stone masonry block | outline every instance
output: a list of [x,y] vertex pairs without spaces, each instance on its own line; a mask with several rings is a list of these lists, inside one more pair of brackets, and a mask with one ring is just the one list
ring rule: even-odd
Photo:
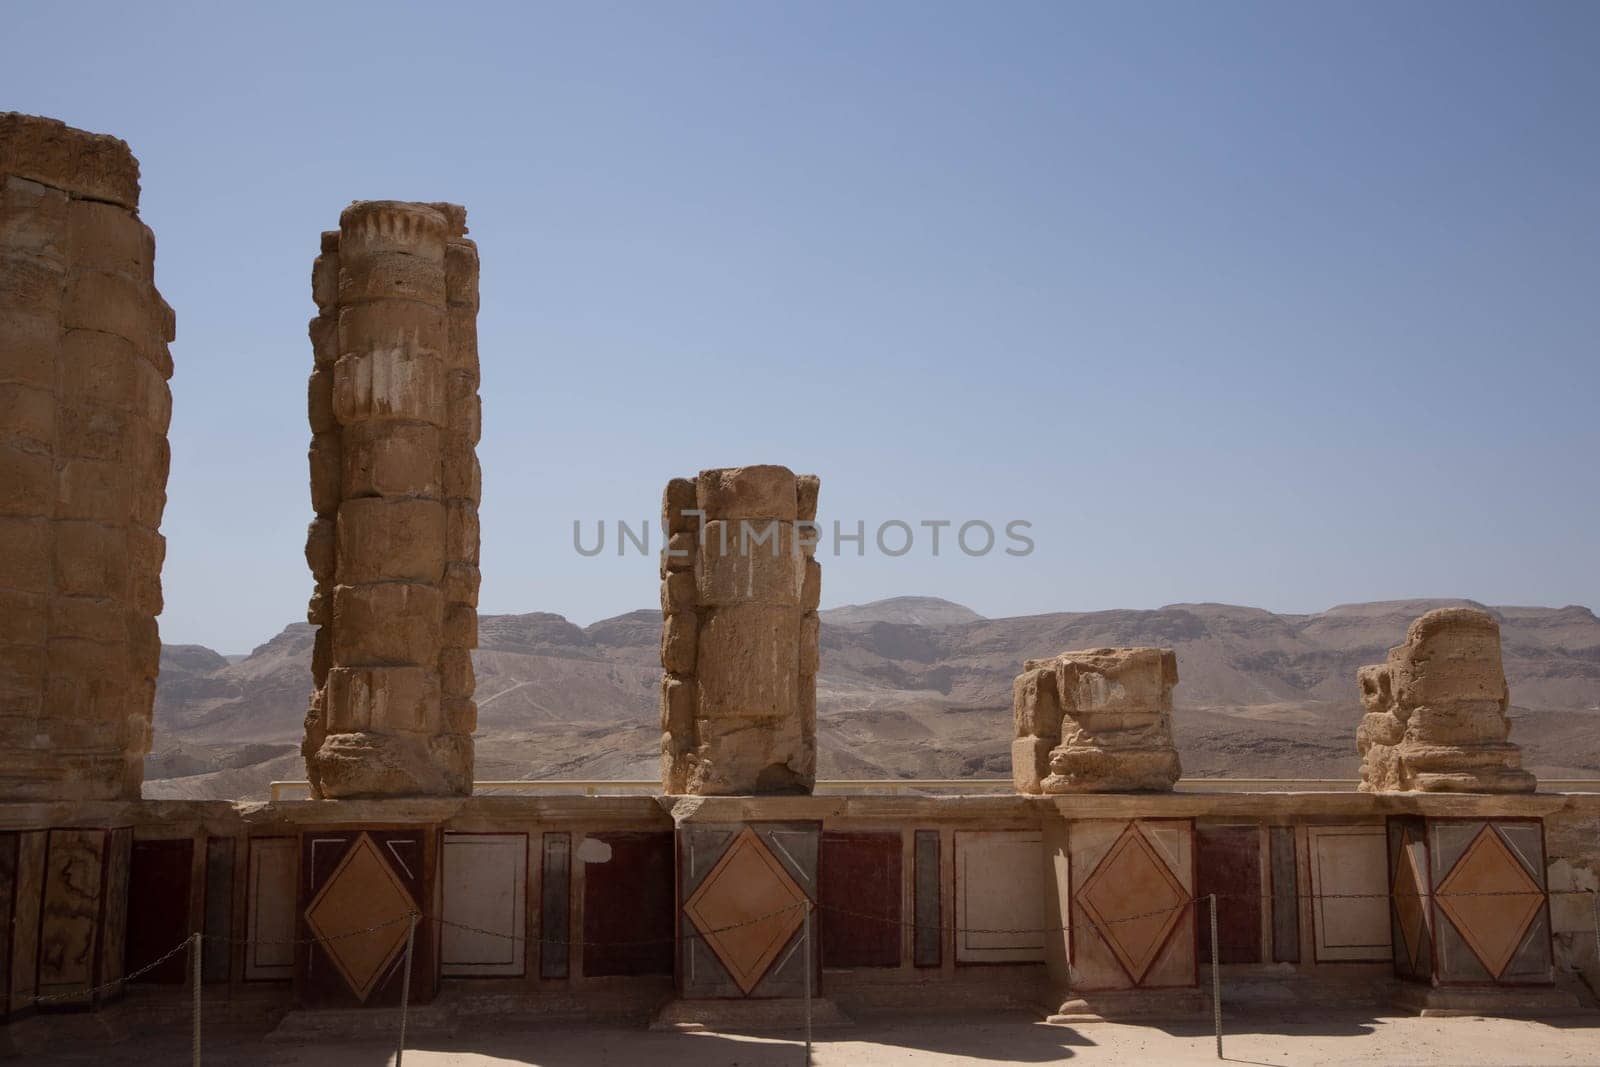
[[333,657],[336,664],[354,666],[405,665],[433,665],[437,660],[442,625],[443,599],[437,586],[418,583],[387,582],[360,586],[337,586],[334,592]]
[[766,604],[745,604],[709,610],[702,615],[698,638],[696,676],[699,688],[700,715],[706,718],[792,718],[798,711],[800,613],[793,608]]
[[153,276],[155,245],[153,233],[134,213],[121,206],[88,200],[73,199],[67,210],[69,260],[75,269],[120,273],[137,282],[148,284]]
[[758,465],[746,467],[701,470],[696,483],[696,503],[709,519],[777,519],[792,523],[797,516],[797,488],[795,475],[786,467],[770,465]]
[[441,431],[435,426],[418,423],[362,422],[346,427],[342,442],[342,492],[346,498],[377,496],[389,497],[412,496],[438,499],[442,497],[441,470]]
[[446,508],[437,500],[365,497],[345,500],[339,507],[337,526],[338,581],[346,585],[383,581],[405,581],[437,583],[442,579],[445,560]]
[[795,531],[792,523],[770,520],[708,521],[699,546],[694,570],[700,605],[717,606],[747,603],[799,606],[804,575],[803,557],[795,550]]

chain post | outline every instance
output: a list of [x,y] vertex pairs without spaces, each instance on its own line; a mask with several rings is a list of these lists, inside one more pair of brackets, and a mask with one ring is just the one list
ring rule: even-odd
[[402,981],[400,1027],[395,1067],[401,1067],[406,1041],[407,1020],[412,967],[413,953],[417,914],[413,911],[410,916],[405,953],[405,961]]
[[196,930],[190,937],[192,984],[192,1067],[201,1067],[202,974],[202,934]]
[[804,946],[805,968],[804,991],[805,1005],[804,1010],[805,1032],[805,1067],[811,1067],[812,1061],[812,959],[813,949],[812,932],[813,928],[812,903],[808,898],[805,903],[804,918]]
[[1596,954],[1595,963],[1597,978],[1600,978],[1600,891],[1593,891],[1591,895],[1594,921]]
[[1218,1059],[1224,1058],[1222,1040],[1220,966],[1220,947],[1218,937],[1217,898],[1215,893],[1209,895],[1209,916],[1214,1025],[1216,1044],[1216,1055]]

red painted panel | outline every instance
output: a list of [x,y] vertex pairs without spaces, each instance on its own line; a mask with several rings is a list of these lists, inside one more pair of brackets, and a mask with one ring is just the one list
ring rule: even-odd
[[674,834],[670,831],[617,833],[590,835],[610,848],[610,858],[600,862],[586,860],[582,847],[575,860],[583,865],[583,973],[588,977],[609,976],[666,975],[673,974],[675,889]]
[[[135,840],[131,846],[126,943],[126,973],[130,973],[152,962],[190,935],[188,919],[194,841],[188,838],[169,840]],[[179,953],[134,981],[167,984],[185,983],[188,953]]]
[[1200,931],[1200,961],[1210,963],[1211,957],[1209,920],[1207,895],[1217,894],[1218,934],[1221,963],[1258,963],[1261,959],[1262,888],[1260,858],[1260,829],[1255,826],[1201,827],[1196,830],[1197,915]]
[[901,956],[902,934],[902,838],[898,832],[875,833],[824,833],[821,837],[819,870],[821,943],[823,967],[899,966]]

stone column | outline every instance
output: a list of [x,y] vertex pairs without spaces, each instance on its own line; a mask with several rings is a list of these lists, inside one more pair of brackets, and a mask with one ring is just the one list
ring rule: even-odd
[[818,663],[818,617],[821,571],[814,557],[819,480],[776,465],[704,470],[694,479],[673,479],[663,498],[663,527],[668,539],[662,566],[662,664],[663,787],[666,792],[708,795],[811,792],[815,778],[815,680]]
[[1362,667],[1357,675],[1365,714],[1357,733],[1364,791],[1534,792],[1536,777],[1521,768],[1520,748],[1509,742],[1508,689],[1503,670],[1498,622],[1486,612],[1475,608],[1441,608],[1424,614],[1409,626],[1404,643],[1391,649],[1384,664]]
[[138,216],[138,165],[125,142],[36,117],[0,112],[0,754],[0,800],[137,798],[140,794],[160,650],[156,616],[162,609],[160,574],[165,548],[159,529],[165,504],[173,315],[153,285],[154,237]]
[[1018,791],[1060,798],[1039,808],[1048,879],[1046,915],[1066,929],[1044,935],[1047,975],[1060,1004],[1050,1021],[1072,1022],[1153,1014],[1190,1015],[1206,1006],[1197,989],[1196,922],[1202,918],[1190,904],[1196,889],[1194,823],[1184,818],[1078,818],[1069,794],[1171,791],[1182,772],[1172,733],[1172,690],[1179,680],[1175,652],[1159,648],[1102,648],[1064,652],[1050,659],[1028,660],[1014,684],[1013,780]]
[[479,473],[475,453],[479,424],[476,339],[477,259],[475,244],[465,238],[465,210],[455,205],[371,201],[354,203],[341,214],[340,231],[325,233],[312,278],[319,315],[310,323],[315,363],[309,386],[311,491],[315,518],[308,533],[307,559],[317,583],[307,617],[319,627],[312,663],[315,684],[303,748],[314,793],[327,797],[467,794],[471,788],[475,711],[470,651],[476,644]]
[[1013,779],[1018,792],[1053,794],[1092,792],[1169,791],[1181,775],[1181,763],[1173,741],[1171,692],[1178,680],[1175,654],[1168,648],[1106,648],[1065,652],[1051,659],[1027,661],[1013,688],[1016,737],[1013,743]]

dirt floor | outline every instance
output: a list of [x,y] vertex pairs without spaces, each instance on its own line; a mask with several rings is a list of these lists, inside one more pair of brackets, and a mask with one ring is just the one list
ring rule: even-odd
[[[1266,1065],[1368,1064],[1464,1065],[1600,1064],[1600,1016],[1544,1021],[1462,1018],[1373,1017],[1373,1013],[1335,1010],[1319,1016],[1236,1021],[1224,1035],[1225,1062]],[[1035,1064],[1216,1064],[1213,1034],[1205,1024],[1130,1025],[1106,1023],[1061,1026],[1044,1024],[1027,1015],[992,1015],[878,1022],[818,1033],[812,1062],[820,1067],[1010,1063]],[[662,1033],[618,1026],[552,1026],[445,1036],[421,1034],[408,1041],[405,1067],[528,1064],[555,1067],[644,1064],[664,1067],[803,1067],[803,1046],[792,1037]],[[260,1031],[230,1027],[206,1034],[203,1063],[292,1067],[380,1067],[395,1061],[392,1039],[315,1042],[271,1040]],[[179,1024],[152,1034],[97,1034],[87,1025],[72,1035],[54,1026],[46,1047],[27,1053],[26,1062],[44,1064],[184,1064],[190,1062],[189,1032]]]

